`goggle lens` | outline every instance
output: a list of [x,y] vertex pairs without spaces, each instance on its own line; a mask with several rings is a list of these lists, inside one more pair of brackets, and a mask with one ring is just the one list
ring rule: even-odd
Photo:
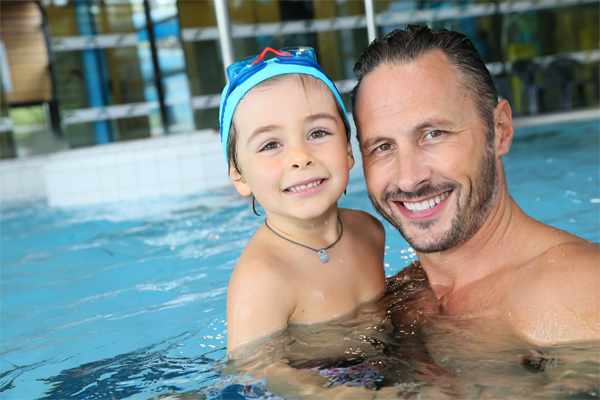
[[230,82],[240,73],[247,68],[251,67],[254,60],[258,59],[259,55],[253,55],[255,56],[250,56],[243,59],[231,65],[227,68],[227,75]]
[[[227,69],[227,75],[230,83],[240,74],[240,73],[256,64],[260,61],[262,61],[265,51],[263,51],[263,54],[250,56],[243,59],[231,65]],[[275,53],[287,53],[286,55],[278,54],[278,57],[306,57],[316,62],[315,50],[313,48],[304,46],[298,46],[296,47],[289,47],[281,49]]]
[[316,57],[314,48],[303,46],[298,46],[296,47],[289,47],[281,49],[279,50],[282,52],[286,52],[291,54],[291,56],[298,57],[306,57],[310,58],[315,61],[316,61]]

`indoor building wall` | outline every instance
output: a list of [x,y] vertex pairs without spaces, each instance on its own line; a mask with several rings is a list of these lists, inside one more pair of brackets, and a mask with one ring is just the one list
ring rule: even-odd
[[[143,139],[146,144],[159,137],[202,131],[207,151],[198,141],[197,157],[208,157],[215,166],[221,157],[218,147],[218,108],[222,89],[226,83],[215,6],[215,0],[42,0],[38,2],[0,2],[2,19],[8,3],[34,4],[45,18],[49,56],[43,69],[51,86],[40,85],[42,91],[54,88],[53,97],[60,130],[52,129],[47,96],[26,107],[9,100],[16,95],[3,83],[0,128],[3,158],[16,157],[22,158],[60,152],[44,159],[59,160],[70,153],[64,149],[84,148],[113,142],[110,148],[118,152],[118,142]],[[458,30],[468,35],[482,55],[502,96],[510,99],[515,117],[535,117],[597,109],[599,100],[598,90],[600,5],[595,0],[551,1],[406,1],[376,0],[375,5],[376,37],[380,37],[411,22],[439,29]],[[354,85],[353,66],[369,42],[364,1],[276,0],[246,1],[227,0],[233,47],[233,58],[237,60],[258,53],[268,46],[275,48],[302,45],[314,47],[320,64],[336,84],[349,107],[348,94]],[[0,32],[0,39],[9,45],[8,54],[16,49],[5,30],[9,23]],[[555,64],[563,58],[569,59],[562,71]],[[28,57],[31,62],[44,61],[42,56]],[[27,171],[42,163],[28,164]],[[13,77],[16,67],[10,66]]]

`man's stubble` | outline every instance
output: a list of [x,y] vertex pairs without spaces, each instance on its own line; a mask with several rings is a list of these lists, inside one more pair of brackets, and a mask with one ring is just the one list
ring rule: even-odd
[[[491,143],[486,147],[486,154],[480,164],[474,182],[470,180],[470,186],[466,188],[454,181],[449,180],[436,184],[430,183],[413,192],[405,192],[398,188],[387,191],[382,195],[381,206],[369,192],[369,197],[378,213],[382,216],[396,228],[409,244],[413,248],[418,252],[429,253],[445,251],[469,240],[479,229],[485,221],[495,202],[497,196],[498,180],[495,153]],[[416,238],[409,234],[400,217],[393,212],[391,208],[397,206],[390,203],[390,199],[396,199],[409,200],[441,193],[452,189],[456,195],[456,212],[452,220],[451,228],[439,238],[426,243],[417,242]],[[409,221],[408,223],[423,231],[428,231],[438,220],[434,218],[424,221]]]

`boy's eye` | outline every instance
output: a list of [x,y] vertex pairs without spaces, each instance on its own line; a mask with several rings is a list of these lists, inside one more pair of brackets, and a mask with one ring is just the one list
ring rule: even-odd
[[443,131],[431,131],[433,132],[429,132],[425,137],[425,139],[432,139],[438,137],[442,135]]
[[279,143],[275,142],[276,141],[273,141],[269,142],[263,147],[259,150],[262,151],[267,150],[271,150],[275,149],[279,147]]
[[318,130],[310,133],[309,138],[311,139],[315,139],[323,137],[329,134],[329,133],[323,130]]

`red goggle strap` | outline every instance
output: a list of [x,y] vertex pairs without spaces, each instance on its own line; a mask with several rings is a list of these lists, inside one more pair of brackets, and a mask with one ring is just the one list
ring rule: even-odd
[[252,63],[252,65],[256,65],[257,63],[261,62],[268,51],[270,51],[280,56],[290,56],[291,54],[287,52],[282,52],[274,49],[270,47],[266,47],[260,54],[257,59],[255,59]]

